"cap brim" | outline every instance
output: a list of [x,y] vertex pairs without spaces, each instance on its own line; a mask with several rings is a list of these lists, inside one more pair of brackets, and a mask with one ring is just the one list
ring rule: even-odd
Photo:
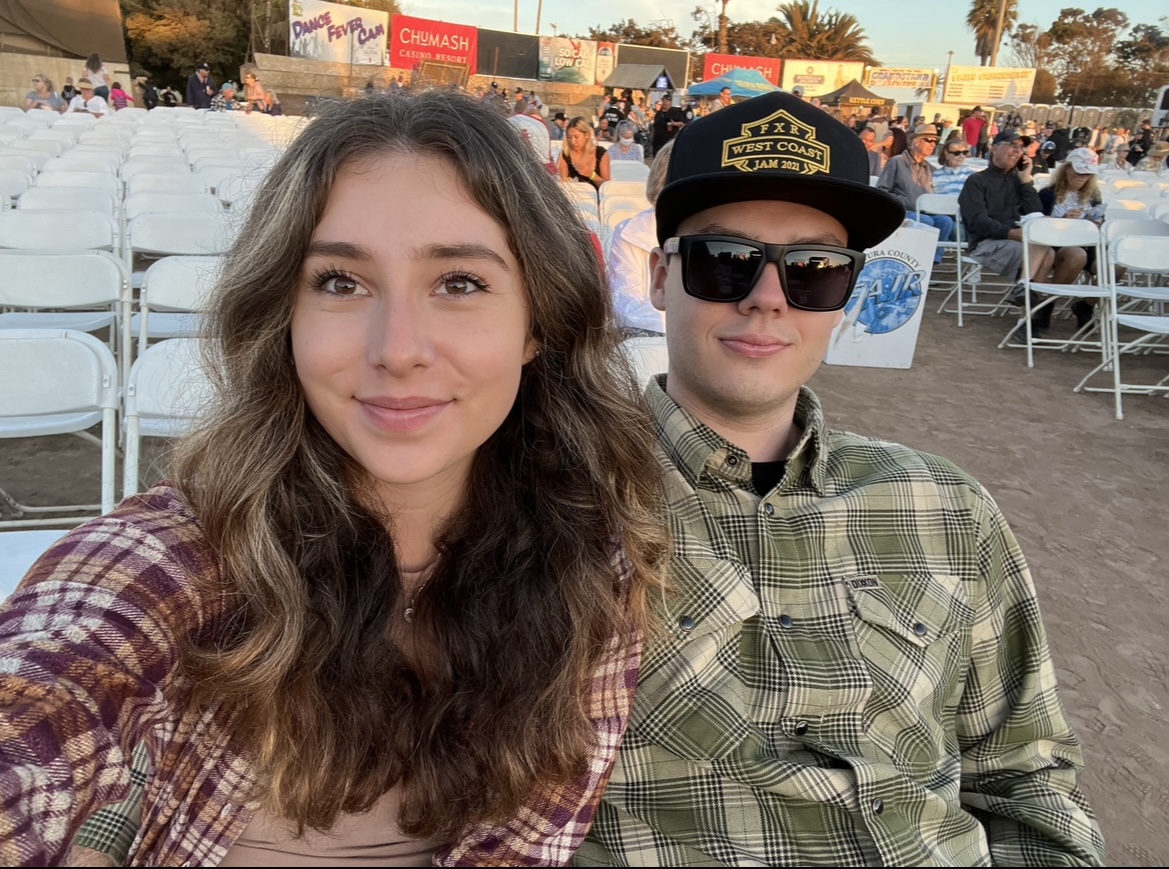
[[762,178],[747,173],[741,178],[728,178],[725,173],[691,177],[671,184],[662,190],[655,207],[659,243],[674,235],[681,222],[695,213],[725,204],[747,201],[785,201],[809,206],[828,214],[844,224],[850,248],[862,250],[876,246],[896,230],[905,219],[905,210],[898,200],[887,193],[869,185],[842,179],[829,179],[818,176],[779,178]]

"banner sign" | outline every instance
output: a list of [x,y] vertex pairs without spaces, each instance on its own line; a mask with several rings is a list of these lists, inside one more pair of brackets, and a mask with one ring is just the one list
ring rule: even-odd
[[916,90],[926,90],[933,87],[935,74],[932,69],[916,68],[899,68],[867,67],[862,84],[868,88],[912,88]]
[[565,37],[551,37],[541,36],[539,40],[540,45],[538,80],[587,85],[592,86],[598,84],[598,64],[602,67],[603,76],[600,81],[609,76],[615,66],[616,48],[614,43],[600,43],[590,40],[573,39]]
[[1036,68],[1021,68],[966,66],[949,66],[944,85],[943,102],[966,104],[992,104],[1003,102],[1018,104],[1030,102],[1036,74]]
[[920,225],[900,228],[879,245],[866,251],[866,263],[857,281],[853,294],[845,308],[845,316],[834,331],[825,360],[827,364],[837,365],[907,369],[911,367],[924,310],[938,236],[936,228]]
[[754,56],[732,55],[713,53],[706,53],[704,57],[704,66],[703,77],[704,81],[716,78],[735,69],[750,69],[758,71],[773,85],[780,86],[781,61],[778,59]]
[[337,63],[372,65],[383,66],[389,23],[387,13],[317,0],[290,0],[290,56]]
[[805,97],[821,96],[843,87],[852,79],[860,80],[864,73],[864,64],[859,62],[817,61],[813,60],[790,59],[784,61],[782,73],[782,88],[790,92],[797,87],[801,88]]
[[397,69],[409,69],[425,61],[439,61],[447,63],[464,63],[469,65],[470,74],[475,74],[478,57],[478,30],[474,27],[395,14],[392,18],[390,48],[390,66]]

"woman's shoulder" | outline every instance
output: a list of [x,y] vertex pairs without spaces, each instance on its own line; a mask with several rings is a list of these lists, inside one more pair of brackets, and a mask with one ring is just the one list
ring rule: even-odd
[[599,144],[595,146],[595,157],[599,160],[605,156],[609,152],[604,147]]

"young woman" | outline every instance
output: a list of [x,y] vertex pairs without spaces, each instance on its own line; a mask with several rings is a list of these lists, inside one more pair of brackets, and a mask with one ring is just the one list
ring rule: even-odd
[[94,94],[100,97],[108,102],[110,97],[110,84],[111,76],[102,61],[99,54],[93,53],[88,58],[85,65],[84,78],[88,78],[94,87]]
[[24,110],[47,110],[64,113],[69,103],[53,90],[53,82],[44,74],[36,74],[32,79],[33,89],[27,94],[24,106]]
[[0,863],[60,865],[81,823],[99,808],[130,795],[127,760],[139,745],[150,758],[137,842],[123,861],[149,865],[274,865],[381,861],[381,865],[528,865],[567,862],[591,822],[628,717],[648,605],[664,554],[651,423],[631,396],[637,385],[618,352],[608,299],[589,243],[568,203],[501,117],[467,97],[436,91],[325,105],[272,171],[258,194],[253,223],[227,259],[211,312],[208,365],[217,391],[211,415],[178,448],[170,484],[156,487],[72,532],[44,555],[0,612]]
[[[1049,185],[1038,192],[1043,213],[1048,216],[1072,219],[1088,219],[1100,226],[1104,218],[1102,199],[1097,180],[1099,169],[1097,154],[1087,147],[1075,149],[1070,152],[1066,161],[1057,168]],[[1077,321],[1077,328],[1083,328],[1092,320],[1096,299],[1075,299],[1069,307]],[[1094,274],[1096,270],[1096,253],[1093,247],[1084,251],[1085,268]]]
[[577,115],[566,126],[565,143],[558,165],[561,180],[585,181],[598,188],[611,177],[610,158],[606,150],[596,143],[594,132],[585,118]]

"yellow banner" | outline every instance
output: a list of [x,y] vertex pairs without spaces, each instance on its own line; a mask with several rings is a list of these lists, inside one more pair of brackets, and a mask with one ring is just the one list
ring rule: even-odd
[[966,104],[992,104],[1003,102],[1018,104],[1029,102],[1037,70],[1033,68],[955,66],[949,68],[945,81],[943,102]]
[[902,68],[870,67],[865,70],[864,87],[873,88],[883,87],[888,88],[902,88],[925,89],[931,88],[934,83],[934,73],[932,69],[912,68]]

